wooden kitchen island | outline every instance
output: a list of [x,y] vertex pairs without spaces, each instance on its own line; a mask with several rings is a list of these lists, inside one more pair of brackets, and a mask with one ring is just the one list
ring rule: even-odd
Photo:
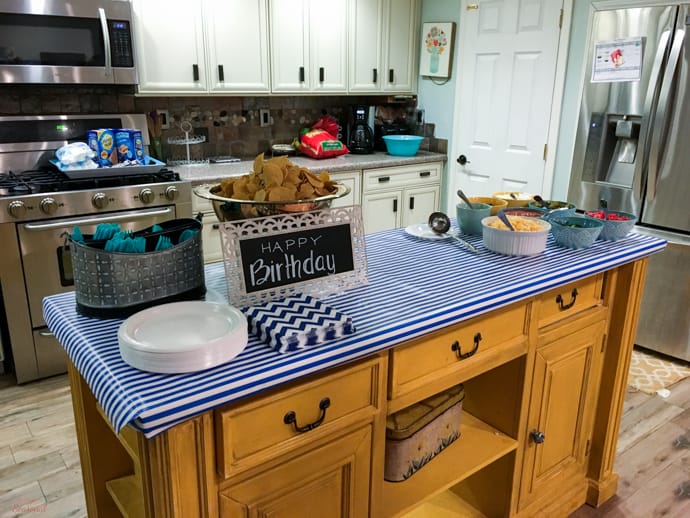
[[[117,320],[98,321],[76,315],[73,293],[56,295],[44,301],[46,321],[70,355],[70,377],[89,516],[198,516],[383,517],[400,515],[439,492],[450,490],[467,516],[566,516],[585,502],[597,506],[615,494],[618,481],[613,464],[647,256],[664,248],[665,242],[635,234],[615,243],[597,242],[590,250],[562,250],[549,241],[546,252],[531,258],[504,257],[487,251],[475,237],[480,254],[470,254],[450,241],[421,241],[399,229],[366,236],[370,284],[325,301],[353,318],[356,334],[312,349],[280,355],[253,339],[243,353],[228,364],[190,375],[159,375],[137,371],[122,363],[117,350]],[[461,382],[465,390],[461,436],[409,479],[396,483],[383,481],[386,416]],[[210,295],[223,297],[225,282],[222,263],[207,266],[206,279]],[[286,417],[294,411],[295,423]]]

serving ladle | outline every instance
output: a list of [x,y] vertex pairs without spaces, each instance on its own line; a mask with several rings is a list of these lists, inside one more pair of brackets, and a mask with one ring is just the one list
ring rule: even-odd
[[[450,219],[445,213],[439,212],[434,212],[429,216],[428,223],[429,228],[435,233],[441,235],[447,234],[451,226]],[[462,244],[466,248],[472,252],[478,253],[478,249],[468,242],[461,238],[452,234],[448,234],[451,237]]]

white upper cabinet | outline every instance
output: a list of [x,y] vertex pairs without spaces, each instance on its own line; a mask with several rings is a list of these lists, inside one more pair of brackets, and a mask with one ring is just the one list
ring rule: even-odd
[[270,0],[269,5],[270,12],[271,56],[272,93],[347,93],[347,0]]
[[207,92],[207,87],[202,16],[200,4],[196,2],[179,2],[172,9],[168,0],[132,0],[135,53],[140,93],[167,93],[174,94]]
[[351,0],[349,14],[350,20],[349,93],[415,93],[417,84],[417,72],[419,28],[419,0]]
[[204,17],[206,21],[206,35],[209,70],[209,86],[211,92],[266,93],[270,91],[267,9],[267,0],[206,0],[204,4]]
[[268,57],[267,0],[207,0],[191,2],[177,2],[173,5],[167,0],[133,0],[135,47],[139,80],[139,94],[152,94],[239,93],[268,93],[270,89]]

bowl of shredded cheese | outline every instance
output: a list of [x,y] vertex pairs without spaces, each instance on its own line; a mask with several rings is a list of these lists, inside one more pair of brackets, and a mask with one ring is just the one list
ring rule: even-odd
[[487,249],[500,254],[515,256],[527,256],[539,254],[545,249],[547,239],[551,226],[548,221],[528,217],[506,215],[516,231],[512,231],[496,216],[490,216],[482,219],[482,230],[483,242]]

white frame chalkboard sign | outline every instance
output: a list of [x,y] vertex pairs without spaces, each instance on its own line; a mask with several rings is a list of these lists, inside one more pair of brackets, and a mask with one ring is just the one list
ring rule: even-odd
[[368,284],[365,238],[360,206],[350,206],[299,213],[287,214],[224,222],[219,226],[227,283],[229,304],[241,306],[253,305],[287,297],[299,293],[320,297],[331,295]]

